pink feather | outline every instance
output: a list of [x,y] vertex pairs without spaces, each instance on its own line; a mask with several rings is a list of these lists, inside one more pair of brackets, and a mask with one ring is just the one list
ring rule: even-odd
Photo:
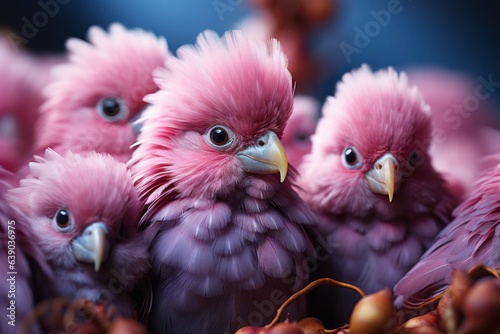
[[285,148],[289,162],[293,166],[298,168],[302,161],[304,156],[310,153],[312,144],[310,138],[314,133],[316,126],[317,118],[319,117],[320,109],[320,103],[315,99],[305,95],[299,95],[294,97],[294,106],[292,114],[288,122],[283,135],[282,142]]
[[[229,333],[248,322],[251,313],[258,310],[257,303],[264,303],[269,310],[262,316],[261,325],[271,318],[279,305],[268,301],[274,290],[287,296],[308,280],[297,276],[300,265],[312,246],[303,226],[313,224],[313,217],[292,188],[296,175],[292,169],[282,184],[276,174],[255,174],[246,172],[236,154],[241,150],[254,145],[259,137],[270,131],[281,137],[293,107],[293,92],[291,76],[286,67],[287,62],[276,39],[268,43],[251,41],[239,31],[228,32],[221,38],[211,31],[198,36],[196,46],[183,46],[178,51],[178,59],[172,59],[167,69],[158,70],[154,76],[161,90],[145,98],[151,105],[143,114],[144,124],[129,165],[144,208],[141,225],[151,245],[153,268],[157,282],[154,288],[154,305],[151,316],[151,330],[155,332],[184,333]],[[232,145],[224,149],[217,149],[209,144],[208,133],[216,125],[222,126],[232,133]],[[300,316],[297,310],[290,310],[293,317]]]
[[[474,183],[483,169],[497,165],[484,157],[492,154],[495,155],[500,152],[500,131],[494,127],[495,121],[493,103],[488,100],[489,92],[479,80],[464,74],[440,68],[425,67],[423,68],[413,68],[408,71],[409,81],[418,87],[432,111],[433,132],[435,135],[433,139],[430,152],[434,168],[443,174],[457,196],[463,198],[471,190]],[[470,104],[476,101],[477,105]]]
[[500,235],[500,216],[499,212],[500,202],[498,191],[500,184],[500,164],[486,171],[473,186],[473,190],[467,197],[456,209],[453,214],[456,218],[444,229],[440,232],[433,244],[414,267],[398,282],[394,289],[397,296],[396,305],[403,308],[414,308],[419,306],[447,288],[450,284],[452,271],[458,269],[467,271],[480,264],[495,267],[500,266],[500,251],[499,247]]
[[[124,164],[117,161],[111,156],[92,152],[81,155],[68,151],[62,156],[49,149],[43,157],[36,157],[35,162],[30,163],[31,176],[21,180],[19,186],[9,191],[7,195],[10,203],[20,208],[29,220],[35,236],[34,240],[41,249],[55,274],[57,294],[75,299],[84,298],[116,307],[117,314],[128,316],[134,315],[134,306],[128,294],[149,269],[147,247],[137,229],[139,214],[139,201],[129,173]],[[92,264],[79,262],[71,250],[73,240],[79,236],[86,227],[95,222],[102,222],[108,230],[109,244],[109,254],[97,272]],[[60,210],[66,210],[70,218],[69,228],[62,231],[56,227],[55,217]],[[109,286],[110,282],[117,282],[111,292]]]
[[[97,151],[111,154],[121,161],[128,161],[132,152],[130,146],[135,142],[136,136],[132,123],[145,106],[143,100],[144,96],[157,90],[157,85],[153,82],[152,73],[155,68],[162,67],[170,56],[166,41],[140,29],[127,30],[122,25],[115,23],[110,26],[108,33],[95,25],[88,30],[88,42],[73,38],[69,39],[66,44],[68,52],[68,63],[56,67],[53,72],[54,82],[45,89],[47,100],[42,106],[37,131],[35,153],[40,154],[48,147],[62,153],[69,149],[75,152]],[[113,111],[112,118],[98,111],[105,98],[112,98],[114,103],[109,109]]]
[[[420,256],[431,243],[434,237],[450,220],[455,199],[448,191],[442,177],[433,169],[428,151],[431,141],[431,116],[429,108],[416,88],[409,85],[406,75],[390,68],[374,72],[366,65],[344,75],[336,90],[335,97],[328,97],[323,107],[323,115],[312,138],[312,153],[304,158],[300,171],[303,176],[300,182],[303,197],[318,216],[319,230],[332,250],[332,254],[327,261],[323,262],[315,276],[328,276],[359,286],[367,293],[372,293],[387,287],[391,288],[418,260]],[[400,188],[395,191],[393,201],[389,202],[387,195],[381,195],[370,190],[366,174],[374,170],[376,161],[390,153],[399,166],[395,171],[401,178]],[[312,304],[325,305],[326,301],[339,298],[340,311],[322,307],[314,312],[331,325],[334,313],[336,325],[347,322],[351,308],[359,297],[337,289],[337,295],[315,294]],[[357,149],[357,166],[349,169],[343,162],[343,154],[348,147]]]

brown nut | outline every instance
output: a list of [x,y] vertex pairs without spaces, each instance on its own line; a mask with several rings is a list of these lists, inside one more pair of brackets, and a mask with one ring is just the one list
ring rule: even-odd
[[397,323],[396,312],[393,303],[393,295],[390,289],[387,288],[373,294],[368,295],[360,300],[355,306],[351,315],[350,322],[350,328],[351,334],[379,334],[394,333]]

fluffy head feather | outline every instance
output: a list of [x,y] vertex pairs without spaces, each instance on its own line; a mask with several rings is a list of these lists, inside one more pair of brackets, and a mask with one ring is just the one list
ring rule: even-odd
[[317,120],[320,110],[320,105],[318,101],[311,97],[304,95],[299,95],[294,97],[294,103],[293,112],[288,122],[283,135],[282,142],[287,154],[288,160],[291,165],[295,167],[299,166],[304,156],[310,153],[312,144],[310,137],[314,134]]
[[[268,43],[251,41],[238,31],[232,31],[219,38],[214,32],[205,32],[198,37],[196,46],[183,46],[178,51],[178,59],[172,59],[167,69],[157,70],[155,79],[161,89],[156,93],[146,97],[146,101],[152,104],[143,114],[144,125],[138,140],[138,147],[131,161],[131,168],[142,199],[146,200],[162,185],[160,191],[167,187],[164,183],[169,182],[180,194],[204,193],[208,196],[228,194],[244,173],[234,155],[236,151],[255,142],[256,138],[269,130],[274,131],[280,138],[292,110],[293,92],[290,72],[285,68],[287,63],[276,39]],[[228,151],[214,150],[203,138],[214,125],[222,125],[235,134],[235,143]]]
[[26,155],[30,152],[33,141],[33,122],[36,120],[37,110],[43,99],[38,84],[41,74],[38,69],[35,59],[30,58],[29,55],[13,48],[3,36],[0,36],[0,166],[11,171],[16,171],[19,166],[23,163]]
[[[98,27],[91,27],[88,32],[88,42],[73,38],[68,40],[66,44],[69,54],[69,62],[53,69],[54,82],[46,88],[47,101],[43,104],[37,131],[37,153],[50,146],[57,151],[69,149],[76,152],[95,151],[109,153],[126,162],[131,154],[130,147],[136,137],[130,122],[144,107],[143,96],[158,90],[157,85],[153,82],[152,73],[154,69],[163,66],[166,60],[170,56],[165,39],[157,37],[151,33],[139,29],[129,30],[118,24],[112,24],[107,32]],[[99,102],[106,97],[120,98],[122,102],[120,116],[110,121],[101,116],[97,111]]]
[[[430,196],[422,201],[436,202],[435,186],[440,189],[442,185],[439,176],[433,171],[428,154],[429,146],[431,142],[431,116],[429,108],[415,87],[410,87],[405,73],[399,74],[391,68],[374,72],[364,64],[360,69],[344,75],[337,87],[336,97],[328,97],[322,111],[323,115],[318,124],[315,134],[312,139],[313,144],[312,153],[305,158],[305,164],[300,168],[304,178],[302,183],[308,190],[306,196],[314,207],[337,213],[347,212],[364,214],[369,210],[374,209],[379,212],[394,211],[395,205],[390,210],[387,196],[375,195],[368,189],[364,176],[373,166],[375,161],[386,153],[391,153],[400,163],[399,172],[403,178],[403,184],[393,201],[403,203],[408,202],[408,196],[422,196],[422,192]],[[348,169],[342,163],[342,155],[347,147],[355,147],[359,153],[362,164],[358,169]],[[417,153],[416,168],[411,162],[413,153]],[[426,178],[426,182],[418,182]]]
[[[60,287],[62,293],[77,297],[85,297],[97,302],[102,289],[92,290],[96,285],[109,283],[115,270],[125,271],[127,275],[132,275],[135,282],[143,276],[149,265],[146,247],[137,232],[137,227],[139,204],[137,195],[125,164],[117,162],[113,157],[92,152],[85,155],[75,154],[69,151],[63,157],[51,150],[47,150],[44,158],[36,157],[36,162],[30,163],[31,176],[22,180],[19,187],[8,192],[8,199],[28,216],[40,247],[57,275],[64,277],[65,281]],[[97,273],[92,264],[84,264],[76,260],[71,249],[71,243],[89,225],[95,222],[104,222],[109,232],[110,252],[101,267]],[[75,224],[63,231],[57,228],[54,217],[61,208],[67,211]],[[132,289],[132,283],[128,286],[123,288]]]

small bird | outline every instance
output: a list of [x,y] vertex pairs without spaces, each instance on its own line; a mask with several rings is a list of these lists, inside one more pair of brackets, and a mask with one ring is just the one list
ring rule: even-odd
[[139,218],[139,201],[130,175],[124,163],[117,162],[111,155],[91,152],[82,155],[68,151],[62,156],[48,148],[44,158],[37,156],[35,162],[30,163],[30,176],[20,181],[20,185],[7,193],[7,199],[27,216],[35,236],[33,241],[37,243],[53,271],[57,286],[57,295],[75,299],[83,298],[114,308],[117,315],[134,316],[134,305],[127,294],[150,268],[147,246],[136,229]]
[[483,170],[496,165],[486,157],[500,153],[500,135],[498,118],[495,112],[495,106],[490,96],[490,91],[482,83],[481,78],[478,79],[459,72],[431,67],[418,67],[407,70],[409,82],[418,87],[426,102],[431,107],[433,130],[434,134],[430,152],[434,168],[442,174],[450,185],[457,196],[463,200],[472,189],[474,183]]
[[[152,333],[232,333],[243,325],[263,326],[275,315],[275,311],[292,292],[306,284],[308,277],[305,261],[315,253],[305,227],[314,225],[314,217],[292,187],[297,173],[289,166],[280,138],[293,107],[293,87],[290,73],[286,67],[286,58],[280,49],[278,41],[273,39],[269,43],[252,41],[239,31],[229,31],[221,38],[213,32],[207,31],[198,36],[196,46],[188,45],[177,50],[178,58],[171,61],[168,69],[157,71],[155,78],[161,90],[145,98],[151,104],[143,115],[143,124],[133,156],[128,164],[145,211],[140,224],[150,244],[153,270],[155,277],[152,313],[150,319]],[[299,311],[290,309],[292,320],[299,316]]]
[[69,149],[75,152],[97,151],[110,154],[124,163],[131,157],[132,151],[130,147],[135,141],[137,132],[132,124],[145,106],[143,100],[144,96],[157,90],[157,85],[153,82],[152,73],[155,68],[162,67],[170,56],[165,38],[157,38],[154,34],[138,29],[128,30],[116,22],[109,27],[109,33],[96,26],[90,28],[88,32],[88,42],[74,38],[69,39],[66,43],[68,54],[68,62],[55,67],[53,71],[53,81],[45,90],[47,100],[41,107],[40,118],[36,127],[36,140],[34,153],[40,155],[49,147],[61,153]]
[[[312,138],[312,153],[305,158],[300,170],[302,177],[299,184],[303,190],[301,194],[307,203],[317,216],[319,233],[324,237],[332,256],[321,263],[315,276],[326,276],[356,285],[367,293],[372,293],[387,287],[392,288],[403,275],[411,268],[430,245],[437,234],[450,220],[456,200],[448,191],[442,178],[433,168],[428,152],[431,135],[431,113],[416,88],[409,86],[405,73],[398,74],[392,67],[374,72],[366,65],[349,73],[345,74],[337,86],[336,94],[327,98],[322,110],[323,115]],[[348,323],[350,311],[360,296],[350,291],[340,290],[339,295],[334,297],[322,291],[314,296],[315,305],[321,305],[318,316],[328,323],[336,317],[337,324]],[[322,305],[330,305],[340,308],[336,311]]]
[[317,121],[320,111],[320,104],[315,98],[305,95],[298,95],[294,97],[294,106],[292,114],[286,125],[283,135],[282,142],[290,165],[298,168],[301,163],[304,156],[310,153],[312,144],[310,138],[314,133]]
[[0,35],[0,166],[11,172],[16,172],[21,166],[29,161],[34,139],[34,131],[33,124],[37,117],[37,110],[44,100],[40,85],[48,81],[46,74],[42,72],[37,59],[25,51],[19,50],[9,43],[5,36]]
[[[470,195],[453,211],[454,218],[438,235],[434,243],[426,252],[417,263],[396,285],[394,289],[396,296],[396,307],[408,309],[416,308],[445,290],[451,283],[453,270],[469,270],[478,265],[484,265],[495,268],[500,266],[500,198],[497,193],[500,186],[500,164],[486,171],[476,182]],[[500,156],[497,156],[497,162],[500,162]]]
[[[5,333],[18,333],[17,329],[25,325],[33,311],[36,304],[50,294],[52,288],[50,283],[53,278],[52,273],[39,247],[33,241],[34,235],[28,220],[26,216],[14,206],[9,205],[5,197],[8,190],[12,188],[14,177],[12,173],[0,168],[0,275],[1,279],[0,290],[0,307],[5,314],[0,324],[0,332]],[[41,328],[34,322],[33,325],[28,327],[30,333],[41,333]]]

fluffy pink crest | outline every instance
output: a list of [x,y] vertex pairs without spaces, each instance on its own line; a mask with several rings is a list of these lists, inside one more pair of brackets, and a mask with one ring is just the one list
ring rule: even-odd
[[[427,150],[430,144],[431,126],[431,116],[429,108],[416,88],[409,85],[406,74],[402,73],[398,74],[392,67],[374,72],[366,65],[345,75],[337,86],[335,97],[328,97],[322,111],[323,117],[319,122],[316,134],[312,140],[318,143],[313,148],[313,154],[322,154],[319,152],[335,152],[340,154],[347,146],[355,146],[366,159],[363,153],[389,151],[396,153],[396,157],[407,158],[404,154],[409,154],[418,140],[422,149]],[[367,161],[367,166],[373,161]],[[374,155],[373,159],[379,158]]]
[[[145,107],[144,96],[157,90],[157,86],[153,81],[153,70],[163,66],[171,54],[169,53],[166,40],[142,29],[126,29],[122,25],[115,23],[109,26],[109,32],[95,26],[88,30],[88,42],[74,38],[69,39],[66,44],[69,55],[69,62],[53,69],[54,82],[46,87],[45,93],[47,100],[41,108],[41,118],[37,131],[37,152],[51,146],[57,150],[59,146],[79,152],[95,150],[116,155],[126,155],[123,160],[127,160],[131,153],[129,147],[135,140],[135,135],[129,122]],[[96,110],[98,102],[105,97],[117,97],[123,100],[128,110],[127,115],[117,121],[112,122],[99,116]]]
[[[252,41],[239,31],[228,31],[221,38],[210,30],[199,35],[194,46],[183,46],[178,51],[178,58],[170,60],[167,68],[155,71],[155,79],[161,90],[148,96],[144,99],[151,104],[143,114],[143,127],[137,142],[138,147],[130,163],[133,175],[142,199],[146,200],[151,195],[156,196],[159,184],[164,191],[166,181],[177,185],[176,189],[186,193],[210,193],[221,191],[230,192],[231,186],[240,181],[242,172],[233,154],[237,149],[253,143],[257,137],[269,130],[281,137],[286,123],[292,111],[293,101],[293,90],[290,72],[286,69],[287,61],[276,39],[268,43]],[[214,125],[226,126],[235,134],[238,143],[231,152],[221,152],[209,147],[202,137]]]
[[[31,175],[20,181],[20,186],[8,192],[8,199],[30,217],[51,217],[60,209],[70,210],[74,216],[76,224],[80,228],[75,228],[71,235],[77,235],[87,224],[97,220],[102,220],[106,221],[110,229],[117,229],[123,217],[128,223],[131,230],[135,230],[138,219],[138,201],[137,194],[133,186],[129,172],[124,163],[119,163],[111,155],[92,152],[83,155],[69,152],[61,156],[53,150],[47,149],[44,157],[36,156],[34,161],[29,164]],[[46,229],[46,227],[35,225],[35,229]],[[60,234],[54,231],[54,235]]]

